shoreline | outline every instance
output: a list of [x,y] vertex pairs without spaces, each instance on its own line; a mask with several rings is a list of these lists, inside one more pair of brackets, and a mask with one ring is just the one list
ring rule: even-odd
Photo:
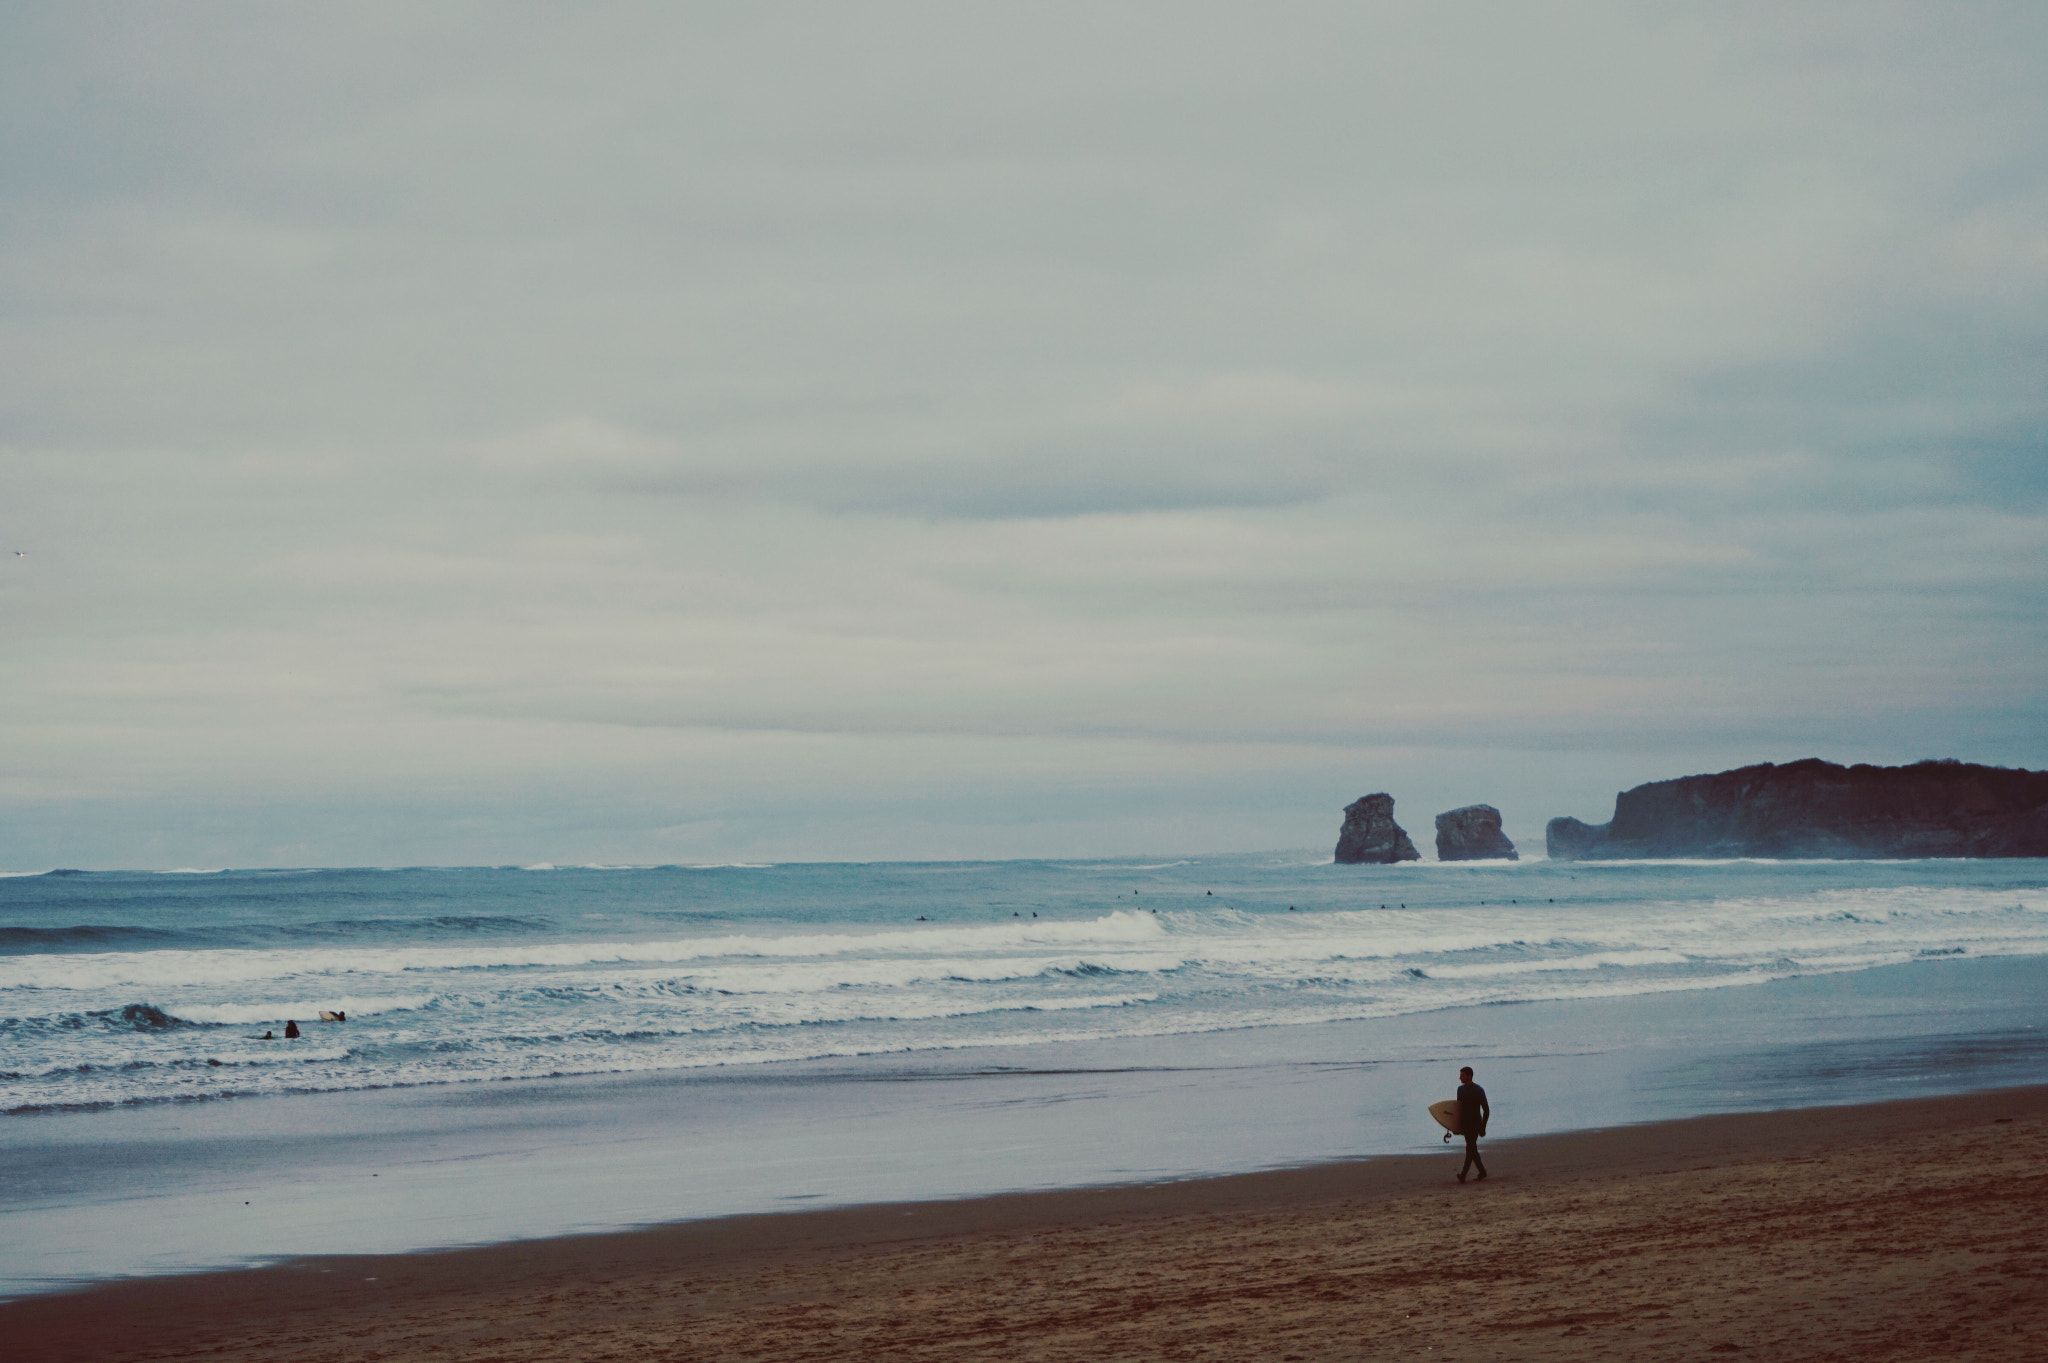
[[995,1068],[899,1059],[883,1065],[799,1066],[774,1075],[698,1072],[310,1096],[90,1114],[47,1114],[1,1123],[0,1299],[27,1299],[108,1282],[294,1262],[302,1255],[401,1255],[740,1217],[1189,1181],[1441,1150],[1422,1107],[1442,1096],[1446,1064],[1475,1061],[1508,1118],[1495,1126],[1498,1140],[1744,1111],[1927,1097],[2048,1082],[2048,956],[1928,961],[1725,989],[1456,1009],[1413,1018],[1019,1050]]
[[[1604,1190],[1670,1185],[1660,1205],[1680,1222],[1714,1169],[1780,1175],[1795,1164],[1803,1171],[1782,1192],[1837,1178],[1838,1161],[1894,1170],[1933,1144],[1967,1148],[1994,1159],[2020,1139],[2037,1155],[2048,1129],[2048,1084],[1941,1097],[1704,1116],[1488,1141],[1493,1180],[1460,1188],[1452,1179],[1461,1145],[1431,1155],[1389,1155],[1253,1173],[944,1200],[774,1212],[444,1250],[291,1259],[271,1266],[102,1282],[0,1304],[0,1334],[18,1342],[24,1360],[172,1358],[205,1348],[227,1358],[412,1357],[398,1341],[440,1340],[419,1356],[469,1356],[446,1336],[488,1333],[511,1312],[528,1321],[588,1321],[596,1294],[616,1307],[622,1291],[661,1316],[672,1343],[765,1307],[762,1274],[783,1284],[772,1296],[843,1300],[834,1285],[858,1276],[876,1259],[932,1264],[1000,1252],[1032,1240],[1149,1240],[1172,1246],[1278,1220],[1353,1224],[1363,1215],[1388,1234],[1404,1231],[1448,1197],[1531,1200],[1546,1217]],[[2010,1201],[2029,1226],[2048,1212],[2047,1174]],[[344,1331],[386,1339],[369,1354],[328,1347]],[[1965,1177],[1969,1162],[1947,1157],[1927,1165],[1925,1178]],[[1204,1259],[1224,1280],[1255,1266],[1218,1258],[1213,1246]],[[1005,1292],[990,1286],[984,1306],[1001,1315]],[[1841,1190],[1845,1200],[1867,1195],[1854,1183]],[[2029,1271],[2048,1272],[2038,1252]],[[1902,1235],[1895,1251],[1915,1252]]]

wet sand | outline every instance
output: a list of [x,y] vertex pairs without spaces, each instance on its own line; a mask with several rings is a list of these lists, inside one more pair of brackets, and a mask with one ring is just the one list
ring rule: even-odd
[[1886,1104],[1726,1116],[1488,1143],[1492,1180],[1458,1186],[1454,1152],[1166,1184],[739,1218],[431,1254],[298,1260],[275,1268],[126,1282],[0,1306],[0,1339],[10,1360],[322,1360],[1101,1359],[1371,1359],[1449,1354],[1475,1358],[2041,1359],[2048,1349],[2048,1086]]

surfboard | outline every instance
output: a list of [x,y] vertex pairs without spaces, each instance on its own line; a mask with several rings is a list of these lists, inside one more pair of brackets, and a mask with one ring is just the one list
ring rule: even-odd
[[1450,1135],[1461,1134],[1459,1122],[1459,1103],[1454,1099],[1431,1104],[1428,1109],[1429,1113],[1447,1132],[1445,1139],[1448,1140]]

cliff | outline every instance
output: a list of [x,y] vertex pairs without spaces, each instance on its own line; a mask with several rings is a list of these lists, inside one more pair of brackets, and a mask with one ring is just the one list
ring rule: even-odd
[[1617,796],[1613,820],[1600,826],[1562,817],[1548,823],[1546,841],[1552,860],[1720,857],[1807,858],[2048,857],[2048,773],[1943,761],[1927,761],[1904,767],[1850,766],[1809,759],[1782,765],[1768,764],[1641,785]]
[[1334,856],[1335,862],[1346,864],[1387,864],[1421,859],[1408,835],[1393,819],[1394,798],[1388,793],[1376,793],[1364,796],[1347,807]]
[[1479,859],[1519,859],[1513,843],[1504,834],[1500,812],[1490,805],[1479,804],[1441,813],[1435,819],[1437,852],[1439,861],[1457,861]]

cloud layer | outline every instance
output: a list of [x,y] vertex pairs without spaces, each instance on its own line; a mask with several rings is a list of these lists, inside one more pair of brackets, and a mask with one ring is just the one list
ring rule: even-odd
[[1804,756],[2048,763],[2048,228],[2048,24],[2036,7],[1574,7],[862,7],[617,7],[575,16],[457,4],[336,10],[110,6],[13,15],[0,58],[0,530],[12,550],[0,578],[0,865],[1048,855],[1324,844],[1346,799],[1393,788],[1412,828],[1450,805],[1492,799],[1524,841],[1553,813],[1599,816],[1615,787],[1707,766]]

